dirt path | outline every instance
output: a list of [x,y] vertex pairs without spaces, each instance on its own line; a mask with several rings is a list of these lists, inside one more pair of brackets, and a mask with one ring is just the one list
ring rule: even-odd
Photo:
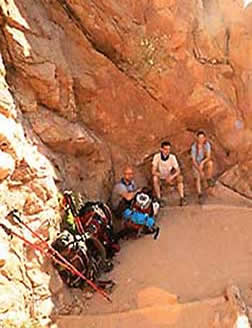
[[[160,306],[173,298],[168,295],[173,294],[177,296],[179,303],[186,303],[220,296],[228,285],[232,282],[243,288],[247,288],[252,285],[252,240],[251,236],[252,226],[252,210],[250,203],[224,189],[221,200],[214,195],[210,196],[206,205],[201,206],[193,204],[183,208],[172,206],[163,209],[160,218],[161,233],[159,239],[154,241],[150,235],[140,239],[123,242],[121,253],[117,256],[115,267],[109,276],[118,283],[112,295],[113,303],[109,304],[97,294],[90,300],[87,309],[81,315],[104,315],[108,320],[107,314],[137,311],[155,306],[157,313]],[[66,323],[60,327],[68,327]],[[145,327],[143,324],[135,327]],[[160,327],[154,325],[149,327]],[[177,325],[173,327],[181,327]]]

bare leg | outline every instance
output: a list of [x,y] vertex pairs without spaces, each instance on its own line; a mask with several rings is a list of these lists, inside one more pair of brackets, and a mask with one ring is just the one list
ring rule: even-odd
[[196,190],[197,190],[199,204],[201,205],[203,204],[203,200],[202,189],[201,182],[202,182],[204,186],[206,182],[204,177],[201,177],[201,175],[199,172],[196,177],[195,175]]
[[211,179],[213,175],[213,162],[214,161],[210,160],[205,164],[206,173],[206,177],[207,179]]
[[204,173],[205,166],[201,172],[197,171],[196,174],[196,178],[195,176],[196,181],[196,185],[197,193],[200,195],[202,192],[202,186],[204,190],[205,189],[209,186],[208,185],[206,180],[205,171]]
[[184,188],[183,177],[184,176],[181,175],[177,176],[177,188],[180,198],[184,198]]
[[157,176],[153,176],[153,185],[156,197],[159,199],[161,198],[160,185],[160,178]]
[[184,198],[184,186],[183,182],[179,182],[177,185],[177,187],[180,198]]
[[201,184],[201,179],[199,173],[195,179],[197,193],[200,194],[202,193]]
[[205,175],[203,179],[202,177],[203,188],[206,189],[207,189],[208,186],[207,181],[205,177]]

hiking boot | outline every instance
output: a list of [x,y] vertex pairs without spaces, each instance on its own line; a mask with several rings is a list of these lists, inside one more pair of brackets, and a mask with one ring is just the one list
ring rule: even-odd
[[211,187],[215,186],[215,182],[214,179],[210,178],[211,179],[207,179],[207,183],[209,187]]
[[187,201],[186,201],[185,197],[181,198],[180,197],[180,201],[179,205],[182,206],[186,206],[187,205]]
[[204,202],[203,195],[202,193],[198,195],[198,201],[200,205],[203,205]]

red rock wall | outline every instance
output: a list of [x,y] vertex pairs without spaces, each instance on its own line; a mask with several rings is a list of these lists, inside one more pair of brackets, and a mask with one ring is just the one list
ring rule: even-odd
[[[53,237],[59,221],[58,191],[69,188],[79,191],[88,198],[107,199],[114,181],[121,173],[122,166],[127,162],[136,165],[139,181],[145,183],[149,180],[151,158],[162,140],[170,139],[181,163],[187,188],[192,189],[191,167],[189,151],[196,130],[202,127],[206,130],[213,144],[215,163],[215,175],[228,187],[252,199],[252,106],[252,33],[252,7],[243,8],[242,0],[136,0],[85,0],[5,0],[0,2],[0,211],[2,223],[10,224],[5,215],[14,208],[20,210],[24,219],[39,233],[49,239]],[[46,324],[54,307],[51,299],[63,288],[58,277],[53,277],[54,272],[40,271],[45,260],[34,254],[30,254],[21,241],[13,239],[11,243],[1,228],[0,233],[1,250],[0,255],[1,280],[0,321],[7,315],[18,321],[17,326],[31,316]],[[22,229],[15,227],[22,234]]]
[[[143,180],[149,176],[147,168],[152,154],[158,149],[161,140],[170,139],[181,161],[189,190],[192,184],[189,149],[197,129],[204,127],[213,143],[216,166],[215,174],[218,178],[224,171],[226,184],[251,198],[251,183],[247,181],[251,153],[252,133],[251,84],[252,14],[251,5],[245,11],[241,1],[196,0],[192,1],[172,0],[166,1],[158,0],[124,1],[120,4],[114,0],[73,1],[67,0],[35,1],[31,0],[20,1],[12,0],[2,5],[1,22],[1,50],[7,73],[8,83],[25,120],[44,146],[52,150],[50,159],[58,170],[62,186],[71,187],[93,197],[107,198],[114,178],[120,174],[121,166],[127,161],[137,163]],[[234,168],[240,180],[246,180],[247,188],[241,188],[231,182]]]

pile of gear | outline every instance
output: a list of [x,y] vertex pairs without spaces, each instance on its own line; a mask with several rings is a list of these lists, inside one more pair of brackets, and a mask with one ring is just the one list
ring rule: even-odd
[[110,209],[107,204],[98,201],[94,202],[89,201],[78,206],[77,205],[72,192],[65,191],[63,195],[62,204],[65,213],[65,217],[61,231],[51,245],[30,228],[20,217],[19,213],[15,210],[11,211],[7,216],[9,221],[15,222],[29,230],[32,235],[38,239],[39,243],[32,243],[3,224],[0,225],[8,235],[17,237],[27,244],[49,257],[59,273],[62,279],[68,286],[77,288],[89,285],[90,286],[108,300],[111,301],[110,297],[105,291],[105,289],[112,289],[114,282],[110,280],[104,281],[100,279],[102,274],[113,270],[113,258],[116,253],[120,251],[119,240],[134,235],[139,237],[142,234],[153,234],[156,240],[159,234],[159,227],[156,226],[155,219],[158,209],[158,203],[154,202],[148,190],[142,189],[135,196],[131,203],[130,207],[126,208],[123,213],[123,228],[118,232],[114,232],[113,221],[113,216]]
[[[116,253],[120,251],[119,239],[128,238],[134,235],[138,237],[143,234],[153,234],[156,240],[159,234],[159,227],[156,226],[155,217],[159,209],[159,204],[153,200],[150,192],[145,187],[137,193],[131,203],[131,206],[125,209],[123,213],[123,228],[118,232],[114,232],[113,221],[113,215],[108,205],[102,202],[87,202],[77,206],[72,191],[64,191],[62,203],[66,216],[64,221],[63,230],[52,244],[52,247],[58,252],[80,272],[89,280],[94,282],[101,288],[111,287],[114,283],[111,281],[105,281],[99,280],[103,272],[110,272],[113,268],[113,258]],[[63,281],[70,287],[84,287],[88,282],[60,264],[54,263],[58,270]]]

